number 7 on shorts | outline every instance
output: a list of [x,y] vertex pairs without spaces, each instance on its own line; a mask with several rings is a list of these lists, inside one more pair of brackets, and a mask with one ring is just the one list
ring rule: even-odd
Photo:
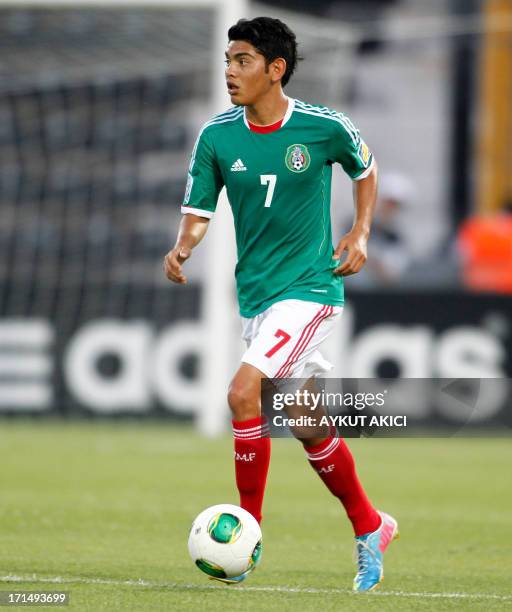
[[270,358],[281,348],[291,339],[291,336],[282,329],[277,329],[276,333],[273,335],[277,338],[283,338],[279,342],[272,347],[265,355],[268,358]]

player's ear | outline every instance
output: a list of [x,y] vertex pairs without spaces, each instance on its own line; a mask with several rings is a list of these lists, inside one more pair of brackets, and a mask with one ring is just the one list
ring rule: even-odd
[[284,75],[286,71],[287,64],[285,58],[277,58],[270,63],[270,70],[272,81],[276,82],[280,80]]

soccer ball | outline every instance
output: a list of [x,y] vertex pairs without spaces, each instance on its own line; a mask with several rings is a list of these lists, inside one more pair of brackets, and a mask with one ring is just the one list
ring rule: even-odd
[[192,525],[188,541],[188,547],[191,558],[199,569],[213,578],[224,579],[228,582],[240,582],[257,566],[261,559],[262,547],[262,535],[260,527],[256,520],[250,513],[238,506],[229,504],[219,504],[208,508],[197,516]]

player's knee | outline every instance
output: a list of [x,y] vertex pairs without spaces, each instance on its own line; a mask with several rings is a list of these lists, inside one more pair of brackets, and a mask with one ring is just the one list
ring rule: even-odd
[[303,432],[302,435],[297,435],[296,436],[294,432],[294,437],[300,442],[301,442],[306,450],[312,447],[315,447],[325,442],[329,438],[326,436],[321,436],[311,437],[308,432]]
[[228,393],[228,403],[234,419],[238,421],[247,420],[259,416],[260,410],[258,398],[254,398],[251,390],[243,385],[233,382],[230,386]]

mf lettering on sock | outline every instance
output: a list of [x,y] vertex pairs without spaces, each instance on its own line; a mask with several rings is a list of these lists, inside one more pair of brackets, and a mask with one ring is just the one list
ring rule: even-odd
[[335,468],[335,466],[334,464],[330,464],[330,465],[323,467],[316,471],[320,474],[323,473],[328,473],[332,472]]
[[235,460],[238,461],[252,462],[256,456],[255,452],[241,454],[235,451],[234,456],[235,454]]

